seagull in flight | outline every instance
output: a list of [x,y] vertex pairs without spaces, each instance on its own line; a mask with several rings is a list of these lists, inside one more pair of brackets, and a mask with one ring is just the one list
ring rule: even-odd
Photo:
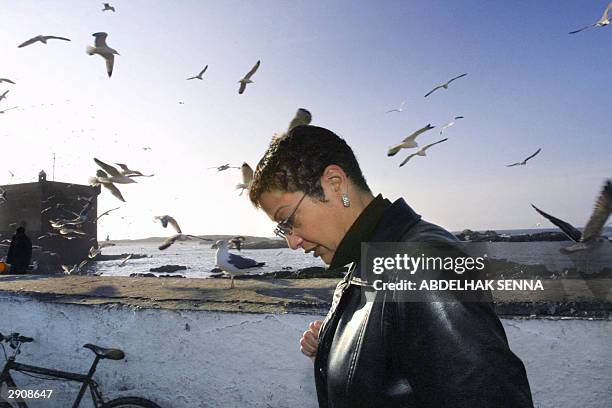
[[418,143],[416,142],[416,138],[423,133],[436,127],[430,124],[429,124],[424,127],[414,132],[403,140],[402,142],[389,148],[387,156],[393,156],[399,152],[403,148],[413,148],[418,147]]
[[140,172],[141,171],[133,170],[129,169],[127,165],[126,164],[118,163],[114,163],[117,164],[122,169],[120,172],[122,175],[130,177],[150,177],[154,176],[154,174],[146,175]]
[[455,117],[454,117],[453,121],[450,122],[444,125],[441,129],[439,134],[442,135],[445,130],[450,127],[454,125],[457,120],[465,118],[462,116],[457,116]]
[[228,242],[225,240],[220,240],[216,242],[217,249],[216,254],[216,264],[226,275],[230,275],[231,279],[230,289],[234,287],[234,276],[246,274],[248,269],[260,267],[266,264],[263,262],[258,262],[252,259],[230,253],[228,247]]
[[2,94],[0,96],[0,101],[3,101],[1,100],[6,99],[6,95],[8,94],[9,90],[6,91]]
[[596,22],[595,23],[574,31],[569,32],[569,34],[574,34],[585,30],[592,27],[603,27],[608,25],[611,23],[611,19],[609,16],[609,11],[612,10],[612,2],[610,2],[604,11],[604,12],[601,18]]
[[240,194],[241,195],[243,194],[244,190],[248,190],[249,189],[252,182],[254,173],[251,167],[245,162],[244,162],[241,167],[242,176],[243,182],[239,184],[236,185],[236,189],[240,189],[242,190]]
[[256,64],[253,67],[242,79],[238,81],[240,85],[238,93],[241,94],[245,91],[246,85],[254,82],[250,79],[258,69],[260,65],[260,60],[258,60]]
[[207,169],[217,169],[218,172],[226,170],[230,168],[240,169],[240,167],[230,166],[229,162],[228,164],[224,164],[219,166],[214,167],[210,167]]
[[575,244],[561,249],[561,252],[568,254],[586,250],[595,246],[599,242],[605,242],[601,235],[604,227],[612,211],[612,180],[607,180],[602,189],[601,193],[597,199],[592,213],[582,233],[570,224],[544,212],[539,209],[532,204],[532,206],[536,211],[562,230]]
[[49,36],[38,35],[24,42],[17,47],[21,48],[32,44],[36,42],[41,42],[45,44],[47,44],[47,40],[54,39],[66,41],[71,41],[70,39],[63,37],[48,35]]
[[522,165],[526,165],[528,160],[529,160],[539,154],[541,150],[541,148],[537,148],[539,149],[534,153],[525,159],[521,162],[517,162],[509,165],[506,165],[506,167],[510,167]]
[[400,163],[399,167],[401,167],[409,161],[412,157],[417,156],[426,156],[426,150],[435,145],[446,141],[449,138],[445,138],[443,139],[438,141],[427,145],[421,148],[416,152],[410,155]]
[[104,181],[109,181],[113,183],[123,184],[127,184],[136,183],[132,175],[126,175],[119,171],[115,167],[104,162],[96,158],[94,158],[95,163],[104,170],[104,172],[111,176]]
[[169,223],[175,230],[178,234],[182,233],[181,229],[176,220],[172,217],[168,215],[164,215],[162,216],[155,216],[154,219],[160,221],[163,227],[166,229]]
[[166,239],[158,248],[160,250],[165,250],[177,241],[184,241],[194,239],[198,239],[204,241],[213,241],[210,239],[202,238],[194,235],[184,234],[179,233],[172,236]]
[[0,114],[3,114],[10,110],[15,109],[19,108],[17,107],[19,106],[16,106],[2,110],[0,110]]
[[187,80],[191,80],[196,79],[203,80],[202,76],[206,71],[208,67],[208,65],[206,65],[202,70],[200,73],[195,76],[188,78],[187,79]]
[[106,40],[108,34],[104,32],[98,32],[91,35],[95,37],[95,47],[89,46],[87,47],[86,52],[88,55],[92,55],[97,54],[104,58],[106,62],[107,73],[110,79],[113,71],[114,61],[114,55],[120,55],[117,51],[107,45]]
[[0,83],[5,82],[13,84],[14,84],[16,83],[11,80],[6,78],[0,78]]
[[443,84],[437,86],[427,93],[425,96],[426,97],[430,95],[437,90],[442,88],[447,89],[451,82],[452,82],[467,75],[467,73],[465,73],[451,79],[447,82]]
[[89,177],[89,184],[93,186],[101,185],[111,192],[111,194],[120,200],[120,201],[125,202],[125,200],[122,195],[120,191],[113,183],[110,179],[109,175],[105,171],[101,170],[97,170],[96,177]]
[[386,113],[396,112],[401,113],[403,111],[403,107],[404,107],[406,101],[405,100],[401,102],[400,106],[396,109],[394,109],[386,111]]
[[110,3],[103,3],[104,8],[102,10],[103,12],[108,11],[116,12],[114,11],[116,11],[114,7],[115,6],[110,5]]

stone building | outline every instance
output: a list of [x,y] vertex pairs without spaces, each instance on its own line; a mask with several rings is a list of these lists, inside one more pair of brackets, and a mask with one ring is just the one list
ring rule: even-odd
[[[0,248],[0,258],[6,253],[7,246],[17,227],[24,226],[27,234],[31,239],[34,247],[32,260],[37,262],[41,267],[41,271],[49,270],[51,266],[55,271],[60,264],[72,264],[77,263],[86,258],[90,247],[97,243],[97,226],[96,222],[97,206],[97,195],[100,191],[100,187],[64,183],[46,180],[46,172],[40,171],[39,182],[6,185],[0,186],[5,192],[6,201],[0,204],[0,240],[3,244]],[[59,232],[52,228],[49,221],[56,219],[75,219],[85,204],[84,198],[94,197],[89,220],[77,227],[86,235],[80,235],[69,240],[61,235],[55,235],[49,234]]]

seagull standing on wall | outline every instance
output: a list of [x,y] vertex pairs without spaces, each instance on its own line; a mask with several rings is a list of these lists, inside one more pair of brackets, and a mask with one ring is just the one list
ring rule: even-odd
[[234,288],[234,276],[246,274],[248,269],[260,267],[266,264],[263,262],[258,262],[252,259],[230,253],[228,249],[228,242],[224,240],[220,240],[216,242],[217,249],[216,254],[216,264],[225,274],[230,276],[231,280],[230,288]]

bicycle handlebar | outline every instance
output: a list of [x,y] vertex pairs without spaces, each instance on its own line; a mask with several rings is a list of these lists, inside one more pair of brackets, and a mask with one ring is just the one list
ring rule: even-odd
[[2,333],[0,333],[0,342],[4,341],[8,342],[12,341],[16,341],[22,343],[34,342],[34,339],[30,337],[24,336],[19,335],[19,333],[12,333],[7,336],[2,335]]

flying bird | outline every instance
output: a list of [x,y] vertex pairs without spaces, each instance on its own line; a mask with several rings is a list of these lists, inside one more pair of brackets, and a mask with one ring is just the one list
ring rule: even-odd
[[164,215],[162,216],[156,216],[155,215],[154,220],[159,220],[164,228],[168,228],[167,227],[169,223],[175,230],[178,234],[182,233],[181,229],[176,220],[172,217],[168,215]]
[[605,242],[602,236],[603,229],[612,211],[612,180],[607,180],[602,189],[601,193],[597,199],[592,213],[582,233],[570,224],[540,210],[532,204],[532,207],[539,213],[561,229],[566,235],[576,243],[567,247],[561,248],[561,252],[568,254],[586,250],[594,247],[598,242]]
[[396,109],[394,109],[386,111],[386,113],[396,112],[401,113],[403,111],[403,107],[404,107],[406,101],[405,100],[401,102],[400,106]]
[[417,156],[426,156],[426,150],[435,145],[446,141],[449,138],[445,138],[443,139],[438,141],[427,145],[421,148],[416,152],[410,155],[400,163],[399,167],[401,167],[409,161],[412,157]]
[[103,3],[104,8],[102,9],[103,13],[105,11],[111,11],[115,12],[116,11],[114,7],[108,3]]
[[70,39],[63,37],[48,35],[49,36],[38,35],[24,42],[17,47],[21,48],[32,44],[36,42],[41,42],[45,44],[47,44],[47,40],[54,39],[66,41],[71,41]]
[[13,84],[14,84],[16,83],[11,80],[6,78],[0,78],[0,83],[5,82]]
[[95,163],[105,171],[111,177],[107,177],[107,180],[102,181],[109,181],[113,183],[123,184],[127,184],[136,183],[132,176],[123,174],[113,166],[103,162],[95,157],[94,159]]
[[236,189],[241,189],[240,197],[243,194],[244,190],[248,190],[250,188],[253,178],[254,173],[251,167],[245,162],[241,165],[242,179],[243,182],[236,185]]
[[127,165],[126,164],[118,163],[114,163],[117,164],[122,169],[120,173],[125,176],[132,177],[150,177],[154,176],[154,174],[146,175],[139,171],[129,169]]
[[509,165],[506,165],[506,167],[510,167],[522,165],[526,165],[528,160],[529,160],[539,154],[541,150],[541,148],[537,148],[539,149],[534,153],[525,159],[521,162],[517,162]]
[[2,94],[0,96],[0,101],[4,99],[6,99],[6,95],[8,94],[9,90],[6,91]]
[[427,93],[425,96],[426,97],[430,95],[437,90],[442,88],[447,89],[451,82],[452,82],[467,75],[467,73],[465,73],[451,79],[447,82],[443,84],[437,86]]
[[206,65],[202,70],[200,73],[195,76],[186,79],[189,80],[196,79],[203,80],[202,76],[206,71],[208,67],[208,65]]
[[450,127],[454,125],[457,120],[465,118],[462,116],[457,116],[455,117],[454,117],[453,121],[450,122],[444,125],[441,129],[439,134],[442,135],[445,130]]
[[218,172],[226,170],[230,168],[233,168],[240,169],[240,167],[236,167],[230,166],[229,162],[228,164],[224,164],[219,166],[214,167],[210,167],[207,169],[217,169]]
[[125,200],[122,195],[119,189],[111,182],[108,174],[102,170],[98,170],[96,173],[96,177],[89,177],[89,184],[93,186],[101,185],[111,192],[111,194],[120,200],[120,201],[125,202]]
[[18,106],[16,106],[2,110],[0,110],[0,114],[3,114],[10,110],[18,108]]
[[252,259],[230,253],[228,247],[228,242],[224,240],[220,240],[216,242],[217,249],[216,254],[216,264],[225,274],[230,275],[231,280],[230,288],[234,288],[234,276],[247,273],[247,269],[260,267],[266,264],[263,262],[258,262]]
[[249,78],[251,78],[253,74],[257,71],[260,65],[260,60],[258,60],[256,64],[253,67],[242,79],[238,81],[240,85],[238,93],[241,94],[243,93],[246,87],[246,85],[254,82]]
[[87,47],[86,52],[88,55],[92,55],[97,54],[104,58],[106,62],[107,73],[110,79],[113,71],[114,61],[114,55],[120,55],[117,51],[107,45],[106,40],[108,34],[104,32],[99,32],[91,35],[95,37],[95,47],[89,46]]
[[423,133],[436,127],[430,124],[429,124],[424,127],[414,132],[403,140],[402,142],[394,146],[390,147],[388,151],[387,156],[393,156],[397,153],[403,148],[413,148],[418,147],[418,143],[416,142],[416,138]]
[[611,23],[611,19],[609,16],[609,11],[612,10],[612,1],[611,4],[610,2],[604,11],[604,12],[601,18],[596,22],[595,23],[574,31],[569,32],[569,34],[574,34],[582,31],[592,27],[603,27],[608,25]]
[[297,126],[308,125],[312,122],[312,115],[308,110],[303,108],[299,108],[296,113],[294,117],[291,121],[288,128],[287,133]]
[[178,233],[166,239],[158,248],[160,250],[165,250],[177,241],[184,241],[194,239],[198,239],[204,241],[212,241],[209,239],[203,238],[193,235],[184,234]]

